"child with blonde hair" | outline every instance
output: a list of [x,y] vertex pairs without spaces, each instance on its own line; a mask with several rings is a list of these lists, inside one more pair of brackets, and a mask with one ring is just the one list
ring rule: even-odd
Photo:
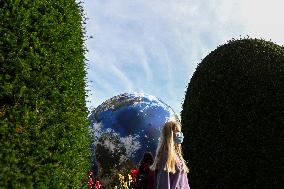
[[155,188],[158,189],[190,189],[188,182],[187,174],[189,170],[182,155],[181,143],[183,142],[183,134],[181,131],[181,125],[179,121],[173,120],[175,121],[169,121],[165,123],[162,130],[159,143],[157,148],[155,157],[154,162],[150,168],[151,170],[156,171]]

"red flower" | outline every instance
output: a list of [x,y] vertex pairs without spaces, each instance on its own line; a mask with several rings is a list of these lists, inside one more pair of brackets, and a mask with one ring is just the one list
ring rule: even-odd
[[89,180],[87,184],[87,188],[92,188],[93,184],[94,186],[94,182],[93,178],[89,178]]
[[131,170],[130,174],[132,178],[132,181],[135,185],[137,181],[137,179],[138,169],[134,169],[132,170]]
[[101,184],[99,180],[97,180],[95,185],[95,189],[100,189],[102,185]]
[[135,169],[131,170],[131,173],[135,175],[138,173],[138,169]]
[[93,172],[90,170],[88,173],[88,177],[92,177],[93,176]]

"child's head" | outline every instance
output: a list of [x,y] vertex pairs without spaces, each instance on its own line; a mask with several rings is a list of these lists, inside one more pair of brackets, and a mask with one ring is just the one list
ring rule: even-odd
[[148,163],[150,166],[153,162],[153,157],[151,152],[146,151],[144,154],[142,159],[140,163]]
[[163,128],[161,133],[160,142],[164,150],[171,150],[168,148],[170,148],[174,147],[174,143],[175,135],[177,132],[181,132],[181,124],[177,121],[170,121],[166,122]]

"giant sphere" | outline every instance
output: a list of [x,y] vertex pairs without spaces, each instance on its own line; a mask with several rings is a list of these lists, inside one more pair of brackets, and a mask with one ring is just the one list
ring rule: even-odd
[[[108,161],[108,166],[114,166],[118,167],[119,162],[127,159],[134,163],[138,163],[142,157],[145,151],[150,151],[154,157],[161,130],[165,122],[173,118],[178,118],[172,109],[172,108],[154,96],[142,93],[129,94],[125,93],[105,101],[101,105],[94,109],[89,117],[90,123],[89,127],[91,139],[91,154],[96,157],[99,164],[102,164],[106,162],[99,162],[104,160]],[[109,164],[115,160],[120,160],[115,164]],[[108,159],[108,156],[112,156],[114,159]],[[97,158],[96,156],[101,156],[101,158]],[[95,152],[100,149],[102,151]]]

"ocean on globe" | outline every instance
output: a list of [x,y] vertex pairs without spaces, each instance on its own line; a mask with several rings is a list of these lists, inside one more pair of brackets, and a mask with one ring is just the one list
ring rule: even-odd
[[158,143],[161,130],[165,122],[169,120],[177,117],[172,108],[154,96],[143,93],[135,93],[131,94],[125,93],[113,97],[103,103],[92,111],[89,117],[90,123],[89,127],[91,142],[91,158],[94,168],[93,167],[94,174],[101,176],[109,175],[122,169],[137,165],[145,152],[150,151],[154,157]]

